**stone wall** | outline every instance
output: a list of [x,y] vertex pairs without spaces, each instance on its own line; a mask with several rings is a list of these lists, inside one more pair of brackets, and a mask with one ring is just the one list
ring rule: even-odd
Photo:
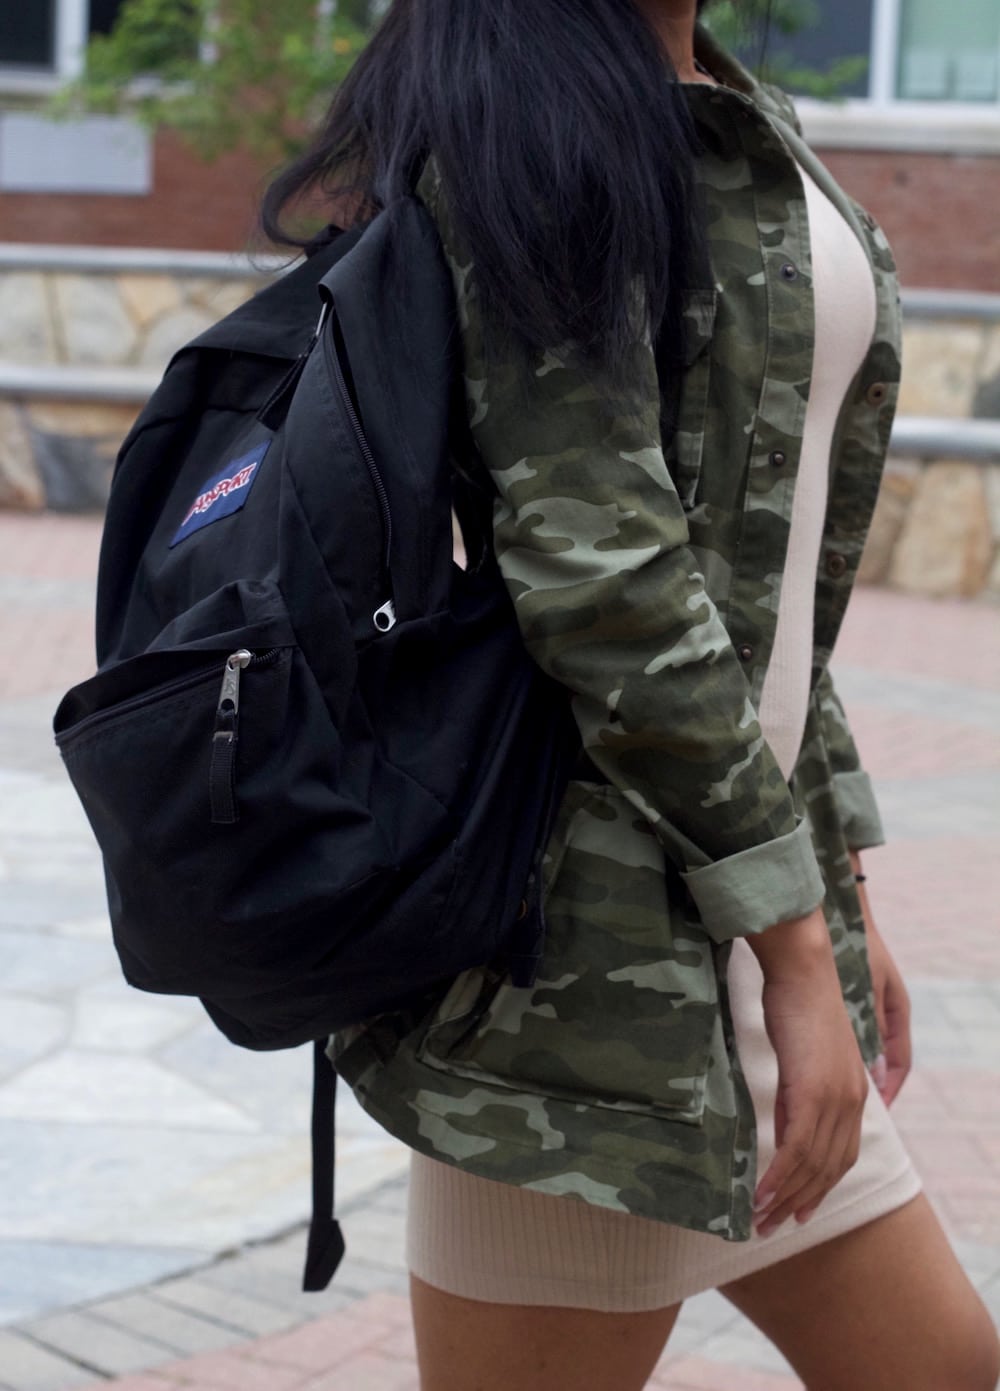
[[[255,267],[244,259],[170,253],[36,253],[19,257],[0,248],[0,507],[67,510],[102,508],[116,450],[173,351],[239,304],[277,270],[276,262]],[[890,585],[921,594],[1000,595],[1000,301],[931,301],[916,296],[907,306],[900,423],[937,424],[937,443],[914,447],[902,430],[890,460],[862,569],[862,582]],[[960,448],[963,427],[976,418],[990,431],[986,447]]]
[[859,583],[888,586],[911,593],[935,597],[985,597],[1000,601],[1000,463],[980,463],[959,459],[917,459],[890,455],[859,575]]
[[75,367],[131,367],[160,372],[175,350],[246,300],[264,280],[238,264],[230,274],[186,273],[183,264],[175,271],[89,270],[83,262],[80,269],[33,267],[0,269],[0,359],[12,359],[22,365],[71,365]]
[[[33,366],[114,367],[160,373],[174,351],[245,300],[273,273],[276,262],[265,262],[256,268],[243,258],[163,256],[160,269],[155,255],[135,258],[143,269],[109,268],[104,258],[82,259],[78,268],[62,265],[5,266],[0,245],[0,360]],[[899,411],[902,415],[1000,418],[1000,300],[994,317],[964,317],[960,312],[941,318],[923,318],[918,307],[907,315],[904,331],[904,379]]]
[[0,397],[0,509],[73,512],[104,510],[113,464],[119,445],[137,416],[140,405],[38,398]]
[[0,506],[71,511],[103,508],[113,461],[119,445],[173,353],[247,299],[276,272],[276,261],[254,265],[246,259],[221,254],[84,250],[72,251],[0,247]]
[[904,322],[903,375],[898,414],[943,418],[1000,418],[1000,317],[996,321],[955,318],[927,320],[909,316]]

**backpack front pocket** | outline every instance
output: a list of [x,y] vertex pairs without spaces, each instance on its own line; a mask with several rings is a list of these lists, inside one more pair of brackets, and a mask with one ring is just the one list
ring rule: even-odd
[[[171,625],[170,642],[114,665],[67,694],[55,717],[57,743],[105,857],[112,924],[127,979],[142,988],[175,993],[240,995],[282,979],[295,961],[299,929],[305,951],[322,952],[314,921],[332,904],[350,907],[353,880],[370,880],[373,868],[391,862],[367,806],[343,790],[340,736],[275,590],[264,596],[252,591],[242,626],[206,636],[205,604],[198,618],[198,637],[185,642],[191,630],[181,619]],[[338,929],[329,922],[327,944]]]

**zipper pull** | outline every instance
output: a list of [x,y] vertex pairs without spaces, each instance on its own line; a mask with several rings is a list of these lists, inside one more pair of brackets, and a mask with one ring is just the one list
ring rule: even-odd
[[321,336],[330,312],[330,300],[324,297],[316,326],[310,343],[303,356],[308,356],[315,347]]
[[226,663],[218,705],[218,713],[221,717],[228,709],[234,715],[238,713],[239,705],[240,682],[242,671],[249,665],[254,656],[248,649],[240,649],[229,657]]
[[235,765],[241,675],[253,659],[253,653],[246,649],[240,649],[227,659],[217,706],[209,773],[209,795],[212,825],[228,825],[236,823],[238,818],[235,790]]
[[388,632],[396,625],[397,617],[393,600],[390,599],[378,609],[373,616],[374,625],[379,632],[384,633]]
[[268,429],[276,433],[280,428],[286,418],[292,395],[299,382],[306,364],[321,336],[328,316],[330,307],[328,302],[324,302],[312,337],[306,348],[297,357],[257,415],[257,420]]

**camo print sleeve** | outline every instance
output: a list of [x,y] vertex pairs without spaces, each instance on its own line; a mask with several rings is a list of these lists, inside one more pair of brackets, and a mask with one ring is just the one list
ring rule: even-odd
[[665,464],[659,437],[659,391],[653,352],[648,343],[636,351],[635,381],[645,406],[640,412],[587,378],[571,345],[533,357],[515,350],[486,365],[473,266],[459,242],[432,162],[418,190],[437,222],[456,289],[470,421],[476,444],[499,494],[494,509],[495,547],[528,649],[542,668],[573,691],[575,716],[590,760],[649,823],[689,886],[707,931],[718,941],[752,933],[816,908],[824,893],[807,825],[797,821],[788,787],[761,733],[741,665],[689,549],[686,519]]
[[827,668],[820,679],[813,697],[819,708],[824,739],[833,771],[833,791],[842,827],[849,849],[858,851],[885,844],[885,835],[870,778],[863,769],[843,706],[836,692],[830,672]]

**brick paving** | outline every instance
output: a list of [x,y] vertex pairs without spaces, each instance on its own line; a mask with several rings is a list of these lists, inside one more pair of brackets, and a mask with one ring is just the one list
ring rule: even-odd
[[[894,1110],[900,1128],[967,1270],[996,1315],[1000,1308],[1000,783],[1000,610],[981,605],[926,601],[881,591],[860,591],[853,602],[833,666],[867,765],[876,780],[891,843],[865,858],[875,912],[908,978],[914,1002],[916,1069]],[[163,1277],[114,1283],[98,1298],[59,1297],[80,1287],[68,1278],[45,1288],[28,1316],[3,1316],[4,1282],[30,1285],[51,1245],[0,1213],[0,1391],[63,1391],[75,1387],[141,1391],[417,1391],[402,1252],[406,1177],[393,1175],[342,1206],[350,1254],[332,1290],[308,1297],[297,1290],[304,1235],[299,1224],[272,1239],[236,1241],[222,1256],[200,1250]],[[42,727],[56,693],[89,672],[91,661],[91,600],[99,531],[91,519],[0,517],[0,790],[12,798],[40,768]],[[650,1387],[663,1391],[778,1391],[800,1385],[781,1358],[720,1296],[711,1292],[689,1301]],[[76,980],[101,925],[95,907],[80,921],[71,910],[76,881],[11,818],[0,842],[0,893],[17,900],[23,941],[50,930],[45,911],[76,933],[46,938],[50,972]],[[98,1174],[68,1169],[64,1187],[96,1203],[101,1182],[116,1184],[127,1215],[109,1257],[115,1261],[147,1239],[137,1195],[161,1186],[180,1219],[188,1192],[157,1172],[94,1150],[87,1162]],[[11,1138],[31,1135],[22,1171],[0,1168],[6,1188],[31,1189],[30,1157],[46,1144],[46,1126],[4,1103],[7,1056],[18,1040],[0,1012],[0,1120]],[[47,1002],[20,981],[26,968],[15,963],[13,1004],[40,1029]],[[90,1036],[102,1040],[100,1005],[86,1017]],[[25,887],[45,881],[47,898],[38,901]],[[66,1263],[74,1243],[60,1240],[53,1245]],[[59,813],[54,800],[39,807],[37,818]],[[96,1260],[97,1248],[83,1243],[77,1255]],[[65,1069],[67,1062],[56,1050],[50,1069]]]

